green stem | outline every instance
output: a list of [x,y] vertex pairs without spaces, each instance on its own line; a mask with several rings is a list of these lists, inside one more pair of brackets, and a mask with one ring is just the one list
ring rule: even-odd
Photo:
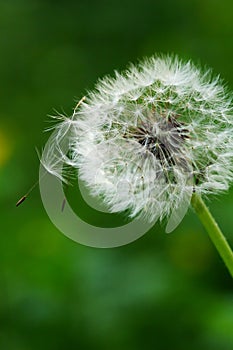
[[194,209],[199,218],[209,235],[211,239],[219,253],[230,273],[233,278],[233,253],[226,239],[220,229],[218,225],[200,196],[195,193],[194,192],[191,202]]

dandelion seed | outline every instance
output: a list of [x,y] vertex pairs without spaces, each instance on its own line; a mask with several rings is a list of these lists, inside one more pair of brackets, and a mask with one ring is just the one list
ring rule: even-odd
[[26,200],[27,196],[25,195],[19,199],[16,204],[16,208],[17,207],[20,205]]
[[[75,109],[70,121],[66,120],[56,126],[57,134],[54,140],[54,149],[49,150],[50,154],[45,155],[43,162],[46,168],[56,175],[56,165],[59,157],[79,170],[79,175],[94,195],[102,197],[111,212],[127,210],[130,217],[138,216],[148,221],[169,217],[174,209],[179,210],[180,205],[194,189],[197,194],[204,195],[227,190],[233,178],[233,117],[233,111],[230,99],[219,78],[212,78],[210,71],[203,72],[190,62],[182,62],[176,57],[163,56],[165,57],[153,57],[142,62],[137,67],[132,65],[127,71],[121,74],[117,73],[114,78],[107,77],[98,82],[95,91],[88,94]],[[69,145],[72,156],[68,159],[66,155],[59,151],[59,143],[65,136],[68,127],[72,129]],[[127,183],[131,191],[119,191],[119,184]]]

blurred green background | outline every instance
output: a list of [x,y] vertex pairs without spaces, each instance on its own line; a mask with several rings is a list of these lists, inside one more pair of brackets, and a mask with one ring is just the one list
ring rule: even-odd
[[[139,240],[127,246],[113,249],[96,249],[82,246],[68,239],[57,230],[50,221],[42,205],[37,187],[23,205],[16,209],[14,204],[38,178],[39,161],[35,149],[41,150],[49,135],[43,131],[48,125],[49,115],[59,112],[71,113],[76,101],[84,95],[87,89],[92,89],[98,77],[123,69],[130,62],[157,52],[174,53],[211,67],[224,78],[233,90],[233,2],[229,0],[143,0],[92,0],[0,0],[0,196],[1,200],[0,271],[0,350],[125,349],[195,349],[227,350],[233,349],[233,287],[231,279],[203,228],[191,210],[182,223],[171,235],[165,235],[163,226],[157,225]],[[233,190],[209,202],[210,207],[233,247]],[[77,199],[77,208],[81,215],[91,217],[105,223],[105,217],[99,216]]]

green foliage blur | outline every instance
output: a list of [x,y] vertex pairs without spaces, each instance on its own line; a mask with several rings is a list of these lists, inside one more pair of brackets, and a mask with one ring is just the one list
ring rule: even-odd
[[[230,276],[200,223],[191,210],[177,229],[170,235],[164,234],[164,225],[158,224],[139,240],[129,245],[113,249],[98,249],[82,246],[70,240],[57,230],[50,221],[42,205],[38,187],[23,204],[16,209],[15,203],[38,178],[39,161],[35,149],[41,150],[50,135],[43,130],[51,125],[48,115],[63,113],[70,115],[75,104],[87,91],[93,88],[97,79],[116,70],[123,70],[127,64],[158,52],[175,54],[213,68],[214,72],[221,75],[233,91],[233,2],[229,0],[117,0],[0,0],[0,211],[1,219],[0,250],[0,350],[120,349],[125,350],[153,349],[226,350],[233,349],[233,286]],[[209,206],[233,247],[233,190],[219,197],[210,199]],[[104,225],[106,221],[79,202],[78,195],[76,209],[83,217],[89,217]]]

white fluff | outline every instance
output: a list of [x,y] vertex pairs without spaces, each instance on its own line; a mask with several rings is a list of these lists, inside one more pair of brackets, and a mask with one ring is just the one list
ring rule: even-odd
[[227,190],[233,178],[233,117],[231,100],[218,78],[212,78],[209,71],[203,73],[190,62],[184,63],[175,57],[163,56],[145,60],[137,66],[132,66],[122,74],[116,72],[114,78],[107,77],[99,81],[94,92],[90,92],[85,100],[74,113],[70,119],[56,125],[57,133],[54,138],[54,149],[59,149],[59,142],[66,137],[67,128],[73,129],[69,140],[71,159],[58,151],[53,160],[52,149],[42,160],[47,170],[56,173],[56,161],[59,154],[61,159],[79,169],[79,175],[85,182],[94,196],[101,196],[112,212],[126,211],[130,217],[140,216],[150,221],[170,215],[172,210],[179,207],[190,187],[201,195]]

